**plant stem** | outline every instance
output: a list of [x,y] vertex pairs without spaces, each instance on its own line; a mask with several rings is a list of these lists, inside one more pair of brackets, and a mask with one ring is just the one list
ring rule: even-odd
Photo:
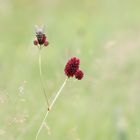
[[66,78],[62,85],[56,94],[56,95],[53,100],[45,115],[45,116],[37,132],[35,140],[37,140],[40,133],[42,129],[46,119],[47,119],[47,117],[55,102],[58,97],[65,86],[68,79],[69,78]]
[[39,49],[39,68],[40,80],[43,92],[46,99],[46,101],[49,109],[49,103],[48,99],[45,88],[43,80],[42,73],[41,60],[41,46]]

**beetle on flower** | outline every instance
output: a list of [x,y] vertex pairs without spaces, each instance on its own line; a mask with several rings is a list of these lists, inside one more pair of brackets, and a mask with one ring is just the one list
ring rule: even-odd
[[36,25],[35,27],[36,37],[36,38],[33,43],[35,44],[33,45],[39,46],[37,45],[43,46],[41,45],[45,46],[48,46],[49,44],[49,43],[44,32],[44,27],[40,27]]

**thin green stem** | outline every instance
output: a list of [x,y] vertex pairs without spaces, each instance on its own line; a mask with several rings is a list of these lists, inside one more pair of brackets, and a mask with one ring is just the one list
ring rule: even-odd
[[37,140],[40,133],[42,129],[46,119],[47,119],[47,117],[49,113],[57,99],[61,92],[65,86],[68,79],[69,78],[66,78],[62,85],[56,94],[56,95],[53,100],[45,115],[44,119],[43,119],[41,124],[37,132],[35,140]]
[[42,74],[42,68],[41,61],[42,63],[41,58],[41,46],[39,49],[39,68],[40,80],[43,92],[46,99],[46,101],[49,109],[49,105],[48,96],[47,96],[44,84]]
[[50,110],[51,110],[56,100],[60,94],[62,90],[65,86],[68,79],[67,77],[58,91],[50,106],[49,109]]

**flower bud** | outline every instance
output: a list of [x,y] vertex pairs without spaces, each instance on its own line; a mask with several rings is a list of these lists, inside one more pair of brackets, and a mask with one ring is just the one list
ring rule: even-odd
[[79,80],[81,80],[82,79],[84,75],[83,71],[78,69],[76,73],[75,74],[75,78]]
[[34,45],[38,45],[38,40],[34,40],[33,44],[34,42]]
[[44,46],[48,46],[49,44],[50,43],[46,40],[44,43]]

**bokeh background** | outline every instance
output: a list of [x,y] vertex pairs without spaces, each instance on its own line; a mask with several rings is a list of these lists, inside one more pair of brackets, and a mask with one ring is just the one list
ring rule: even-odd
[[45,99],[42,93],[40,85],[38,66],[38,49],[32,43],[35,38],[35,32],[34,25],[46,25],[45,31],[49,41],[50,45],[42,50],[42,69],[45,86],[48,96],[52,99],[66,77],[63,70],[67,60],[73,56],[78,56],[81,60],[80,68],[84,70],[85,76],[83,80],[79,81],[74,79],[70,79],[56,103],[47,120],[39,136],[38,140],[127,140],[140,140],[140,108],[140,42],[140,0],[48,0],[0,0],[0,140],[34,140],[37,131],[47,109],[45,106]]

